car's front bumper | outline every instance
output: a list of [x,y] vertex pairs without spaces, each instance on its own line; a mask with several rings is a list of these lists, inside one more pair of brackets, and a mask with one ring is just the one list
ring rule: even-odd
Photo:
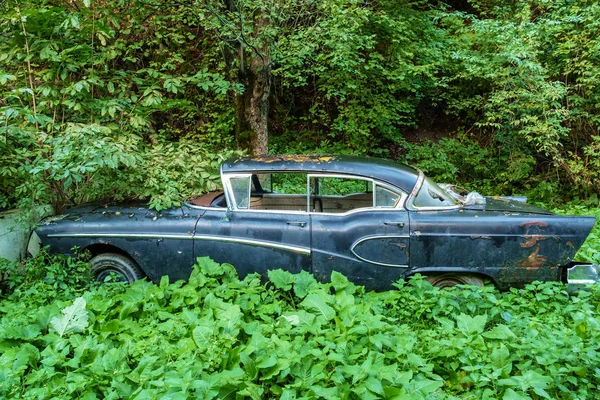
[[595,264],[587,263],[572,263],[571,267],[567,269],[567,277],[568,291],[576,291],[588,285],[598,282],[600,274],[600,266]]

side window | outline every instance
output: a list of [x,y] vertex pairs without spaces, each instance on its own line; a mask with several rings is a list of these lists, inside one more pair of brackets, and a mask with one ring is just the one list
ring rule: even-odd
[[402,196],[398,193],[382,186],[376,185],[375,196],[375,207],[395,207],[400,200]]
[[298,173],[273,173],[271,176],[271,191],[275,193],[291,195],[301,195],[306,196],[307,190],[307,178],[306,174]]
[[[269,210],[290,211],[307,212],[308,208],[307,201],[307,175],[302,173],[273,172],[268,174],[259,174],[252,176],[255,183],[250,200],[250,209],[257,210]],[[256,186],[261,186],[258,191]]]
[[311,176],[310,181],[310,209],[315,212],[338,213],[344,213],[355,209],[366,208],[370,208],[374,206],[374,198],[372,190],[372,184],[371,180],[356,178],[317,176]]
[[231,177],[230,181],[232,192],[236,205],[238,209],[248,209],[250,202],[250,189],[251,177],[249,176]]

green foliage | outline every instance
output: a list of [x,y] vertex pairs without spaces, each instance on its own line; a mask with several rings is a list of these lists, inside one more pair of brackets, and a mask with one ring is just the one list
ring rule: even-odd
[[[272,152],[366,154],[408,159],[442,180],[462,184],[485,193],[527,193],[543,202],[575,195],[586,197],[600,191],[599,78],[600,6],[581,0],[566,3],[541,1],[505,2],[482,0],[444,4],[418,1],[334,2],[248,0],[235,2],[113,1],[109,2],[30,0],[0,3],[0,207],[52,202],[57,208],[94,199],[148,198],[156,209],[175,205],[188,195],[212,189],[216,184],[214,162],[231,154],[237,142],[234,133],[250,103],[253,81],[262,70],[269,85],[269,126]],[[249,73],[262,56],[265,68]]]
[[521,194],[525,193],[531,196],[533,200],[547,199],[546,192],[537,196],[535,190],[539,190],[534,174],[535,161],[533,157],[521,152],[509,152],[504,148],[490,149],[483,147],[476,141],[463,133],[454,138],[443,138],[437,142],[427,141],[419,145],[405,143],[404,148],[406,152],[404,158],[408,164],[413,165],[424,171],[426,175],[438,182],[445,183],[458,183],[471,190],[476,190],[486,195],[509,194]]
[[88,317],[86,310],[86,300],[82,297],[77,297],[72,305],[62,310],[62,317],[57,316],[50,320],[50,326],[60,337],[77,332],[82,332],[89,326]]
[[[163,280],[157,285],[140,280],[129,286],[117,283],[92,286],[82,292],[47,293],[43,290],[32,291],[23,286],[0,302],[1,396],[116,398],[126,397],[223,398],[233,394],[253,398],[387,398],[410,399],[441,398],[593,398],[600,384],[598,343],[600,322],[595,311],[600,304],[598,287],[570,296],[559,283],[531,284],[524,289],[501,293],[490,287],[458,289],[439,291],[417,276],[409,282],[399,282],[397,290],[382,293],[366,292],[335,272],[329,284],[318,283],[307,271],[296,275],[278,269],[269,273],[271,283],[265,286],[256,274],[239,281],[232,266],[199,257],[188,283]],[[72,314],[77,314],[81,323],[68,325]]]
[[[180,203],[182,197],[214,188],[215,162],[232,153],[222,147],[233,143],[227,136],[233,122],[233,113],[222,107],[231,93],[241,90],[240,86],[227,80],[219,70],[209,70],[218,51],[207,52],[191,67],[185,61],[203,39],[201,32],[191,33],[190,27],[195,27],[200,17],[194,7],[180,7],[177,13],[165,12],[163,5],[122,2],[100,3],[96,2],[72,3],[37,1],[13,7],[3,2],[0,29],[0,138],[0,206],[52,202],[58,210],[66,205],[99,198],[150,197],[152,206],[159,209]],[[201,176],[200,181],[171,183],[171,179],[186,178]],[[180,165],[189,161],[189,174],[182,173]],[[164,48],[164,40],[169,40],[170,48]]]
[[0,258],[0,288],[3,294],[13,294],[20,295],[24,293],[28,295],[37,294],[43,294],[48,298],[40,297],[41,301],[51,301],[56,296],[73,296],[87,288],[90,277],[88,263],[83,259],[60,256],[50,256],[43,250],[34,258],[29,258],[19,263]]
[[[421,99],[437,87],[435,75],[439,68],[436,58],[441,56],[435,41],[441,37],[428,13],[420,11],[418,3],[409,1],[379,1],[377,7],[364,7],[362,1],[319,3],[314,12],[317,17],[309,18],[304,26],[297,27],[281,38],[273,57],[276,62],[273,74],[281,80],[281,86],[300,92],[298,100],[308,111],[288,119],[289,129],[300,133],[302,140],[316,147],[329,142],[336,142],[359,153],[386,154],[380,147],[386,142],[401,140],[401,127],[414,124],[415,109]],[[294,99],[285,96],[286,103]],[[327,135],[314,135],[322,131]],[[280,112],[289,113],[284,107]]]

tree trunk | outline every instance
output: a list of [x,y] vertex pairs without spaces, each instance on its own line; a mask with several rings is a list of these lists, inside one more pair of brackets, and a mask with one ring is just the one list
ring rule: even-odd
[[247,88],[249,99],[249,103],[245,110],[245,116],[251,129],[251,137],[250,144],[253,155],[263,155],[268,153],[268,140],[269,136],[268,127],[269,102],[271,87],[271,75],[270,58],[265,51],[262,57],[258,56],[253,57],[250,65],[252,86]]
[[[263,155],[268,153],[268,142],[269,134],[268,127],[269,101],[271,89],[271,63],[269,45],[264,41],[261,45],[252,48],[252,52],[246,65],[244,50],[240,47],[239,56],[240,69],[238,79],[245,86],[245,91],[241,94],[236,96],[234,103],[235,107],[236,127],[236,142],[239,147],[250,150],[253,155]],[[255,37],[268,25],[269,21],[263,14],[257,17],[254,33]]]

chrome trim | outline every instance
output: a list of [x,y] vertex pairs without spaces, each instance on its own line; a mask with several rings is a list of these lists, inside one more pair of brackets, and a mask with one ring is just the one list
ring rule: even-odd
[[[318,215],[344,215],[365,210],[383,210],[387,211],[396,209],[405,210],[405,205],[409,197],[407,193],[396,187],[371,178],[357,175],[305,173],[307,177],[306,190],[306,208],[308,213]],[[344,213],[334,213],[314,212],[310,211],[310,200],[311,196],[310,181],[311,177],[324,177],[333,178],[356,179],[372,182],[373,192],[373,204],[375,204],[375,187],[379,186],[400,194],[400,198],[395,206],[391,207],[366,207],[350,210]],[[222,173],[221,178],[226,199],[231,208],[236,211],[253,212],[251,211],[271,213],[305,213],[304,211],[288,210],[270,210],[244,209],[238,208],[234,198],[230,182],[230,178],[251,177],[253,173]],[[214,209],[222,209],[220,208],[193,206],[193,208]],[[269,171],[271,175],[279,173],[288,173],[285,171]],[[251,182],[249,188],[251,199]],[[281,193],[282,197],[288,195]],[[280,193],[274,193],[270,195],[276,195]]]
[[121,238],[154,239],[181,239],[192,240],[193,238],[191,231],[189,235],[173,234],[133,234],[123,233],[119,234],[107,233],[78,233],[56,234],[49,234],[48,237],[79,237],[102,238],[106,237],[115,238]]
[[187,207],[194,209],[211,210],[215,210],[217,211],[222,210],[220,211],[226,212],[227,208],[225,207],[221,207],[201,206],[193,204],[192,204],[186,201],[185,200],[182,204],[186,206]]
[[237,208],[236,213],[249,213],[256,212],[260,213],[277,214],[289,214],[302,215],[306,216],[308,214],[306,211],[292,210],[273,210],[251,209],[238,209]]
[[[369,211],[383,212],[387,211],[387,212],[399,210],[397,208],[369,207],[363,207],[359,208],[353,209],[343,213],[318,212],[312,211],[308,214],[316,216],[322,215],[327,216],[344,216],[360,212],[371,212]],[[405,212],[405,210],[401,210]]]
[[351,252],[359,259],[366,262],[377,265],[392,267],[399,268],[407,268],[410,266],[406,264],[391,264],[376,262],[362,257],[357,254],[354,250],[358,245],[366,241],[373,239],[380,239],[397,238],[408,239],[411,237],[408,235],[375,235],[373,236],[369,236],[361,238],[354,242],[351,248]]
[[[319,178],[322,177],[333,178],[354,179],[368,181],[372,182],[373,194],[373,204],[376,204],[375,198],[376,186],[379,186],[400,194],[400,198],[395,206],[391,207],[379,207],[375,206],[369,207],[363,207],[347,211],[343,213],[337,213],[319,212],[309,211],[309,214],[314,215],[324,215],[333,216],[337,215],[341,216],[363,211],[378,211],[405,210],[404,208],[408,195],[402,190],[396,187],[371,178],[355,175],[333,174],[318,174],[314,173],[312,174],[307,174],[310,182],[310,178],[315,177]],[[308,189],[307,198],[310,199],[311,192]],[[309,208],[310,210],[310,200],[308,200]],[[310,190],[310,183],[308,186]]]
[[600,266],[593,264],[577,264],[567,269],[567,277],[568,291],[575,291],[584,287],[588,285],[594,284],[598,282],[600,273]]
[[65,237],[109,238],[122,238],[145,239],[169,239],[192,240],[200,240],[211,241],[228,242],[258,246],[291,251],[297,253],[310,255],[311,251],[310,248],[280,244],[272,242],[248,239],[222,237],[209,235],[196,235],[158,234],[116,234],[94,233],[74,233],[72,234],[49,234],[48,237],[54,237],[58,238]]
[[228,242],[251,245],[262,247],[266,247],[278,249],[291,251],[297,253],[311,255],[311,249],[304,247],[280,244],[272,242],[248,239],[231,238],[205,235],[196,235],[192,238],[195,240],[202,240]]
[[[310,181],[311,177],[309,173],[306,174],[307,179],[306,186],[306,212],[309,213],[310,213],[310,204],[311,190]],[[272,181],[272,175],[271,177],[271,183]]]

